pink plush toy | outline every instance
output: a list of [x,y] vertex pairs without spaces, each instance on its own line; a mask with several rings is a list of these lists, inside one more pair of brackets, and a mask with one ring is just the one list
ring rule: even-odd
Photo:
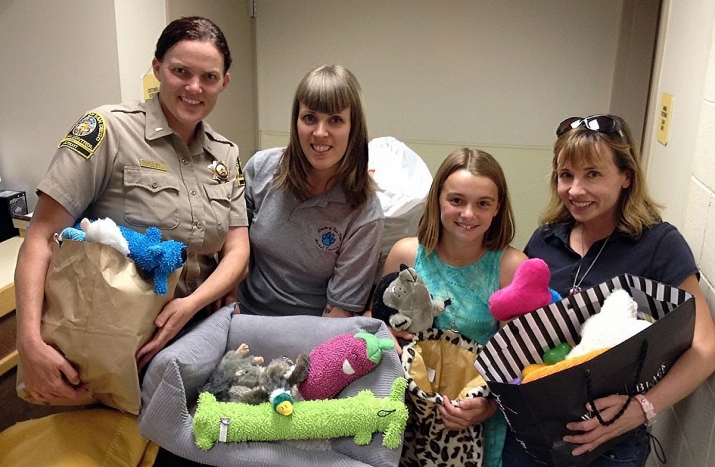
[[383,350],[394,349],[394,343],[393,339],[379,339],[371,333],[358,333],[354,334],[343,334],[332,338],[315,348],[309,355],[309,363],[308,376],[298,387],[301,394],[305,400],[331,399],[335,396],[351,382],[373,370],[381,360]]
[[562,299],[557,292],[549,288],[550,272],[547,264],[539,258],[531,258],[519,265],[516,270],[511,284],[493,293],[489,299],[489,307],[492,314],[498,321],[507,321]]

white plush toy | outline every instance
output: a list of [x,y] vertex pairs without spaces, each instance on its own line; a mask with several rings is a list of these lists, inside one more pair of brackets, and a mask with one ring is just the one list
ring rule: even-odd
[[80,223],[82,229],[86,235],[85,241],[101,243],[112,247],[116,249],[126,256],[129,255],[130,251],[128,243],[120,229],[112,219],[108,218],[102,218],[92,222],[85,218]]
[[637,318],[637,304],[624,289],[616,289],[606,299],[599,313],[591,316],[584,322],[581,328],[581,342],[567,354],[566,359],[577,357],[599,349],[614,347],[648,327],[651,323]]

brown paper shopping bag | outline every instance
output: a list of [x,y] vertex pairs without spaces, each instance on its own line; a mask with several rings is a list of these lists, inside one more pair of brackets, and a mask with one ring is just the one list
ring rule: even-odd
[[[151,337],[155,329],[154,320],[165,304],[172,298],[181,270],[174,271],[168,278],[168,293],[163,296],[155,294],[152,279],[142,279],[133,261],[112,247],[97,243],[64,240],[53,257],[46,278],[41,330],[44,341],[58,349],[77,368],[81,382],[89,384],[89,393],[75,400],[54,401],[52,405],[82,405],[98,402],[132,414],[138,414],[141,406],[140,391],[135,354]],[[22,366],[18,367],[17,388],[18,395],[29,402],[38,403],[24,388]]]

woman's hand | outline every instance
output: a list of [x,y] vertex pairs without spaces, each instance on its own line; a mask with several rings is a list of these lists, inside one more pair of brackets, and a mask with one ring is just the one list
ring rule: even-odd
[[461,430],[485,421],[496,413],[497,409],[496,401],[482,397],[466,398],[458,401],[459,406],[455,407],[448,397],[444,396],[444,404],[437,407],[442,417],[445,427],[450,430]]
[[[607,441],[636,428],[646,422],[646,417],[638,401],[633,399],[629,404],[626,410],[618,419],[608,426],[603,426],[595,416],[589,420],[567,424],[568,430],[582,432],[578,434],[564,436],[563,441],[579,445],[571,452],[575,457],[590,451]],[[610,420],[621,410],[628,397],[624,395],[613,395],[593,401],[601,414],[601,418],[606,421]],[[590,403],[585,409],[590,410]]]
[[78,373],[68,360],[67,360],[53,347],[42,342],[31,349],[23,349],[19,351],[23,369],[25,388],[30,395],[39,402],[48,403],[56,399],[66,399],[73,400],[88,392],[88,386],[81,383]]
[[194,314],[195,311],[187,298],[178,298],[170,301],[166,304],[154,322],[158,329],[152,339],[137,352],[137,367],[140,372],[160,350],[164,348],[170,340],[174,338],[178,333],[188,322]]

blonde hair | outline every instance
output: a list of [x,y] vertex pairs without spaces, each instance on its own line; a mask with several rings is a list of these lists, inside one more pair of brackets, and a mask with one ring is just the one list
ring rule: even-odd
[[603,148],[609,148],[613,155],[613,161],[621,173],[630,173],[630,185],[621,191],[618,202],[617,229],[639,238],[645,229],[661,221],[661,206],[654,201],[649,194],[641,164],[640,155],[633,143],[631,131],[624,120],[614,115],[608,115],[620,125],[623,134],[615,133],[603,133],[580,126],[566,132],[557,139],[554,145],[550,183],[550,199],[540,219],[540,225],[574,220],[558,193],[558,172],[566,163],[579,166],[601,160],[609,155]]
[[350,130],[348,144],[335,177],[341,181],[348,201],[352,206],[358,206],[364,203],[370,194],[375,192],[376,185],[368,173],[368,136],[359,83],[350,71],[339,65],[322,65],[307,73],[300,82],[296,90],[292,107],[290,141],[283,154],[274,181],[274,187],[290,190],[301,199],[307,198],[308,189],[307,181],[311,166],[301,147],[297,127],[300,105],[304,105],[312,111],[330,114],[338,113],[350,107]]
[[502,168],[492,155],[478,149],[462,148],[451,152],[441,164],[434,178],[426,199],[424,211],[418,226],[418,242],[424,246],[428,254],[434,250],[439,242],[442,232],[441,216],[439,198],[444,184],[449,176],[460,170],[466,170],[476,176],[483,176],[488,178],[496,185],[498,192],[499,209],[484,237],[483,244],[490,250],[500,250],[506,248],[513,240],[515,233],[513,214],[508,193],[506,181]]

